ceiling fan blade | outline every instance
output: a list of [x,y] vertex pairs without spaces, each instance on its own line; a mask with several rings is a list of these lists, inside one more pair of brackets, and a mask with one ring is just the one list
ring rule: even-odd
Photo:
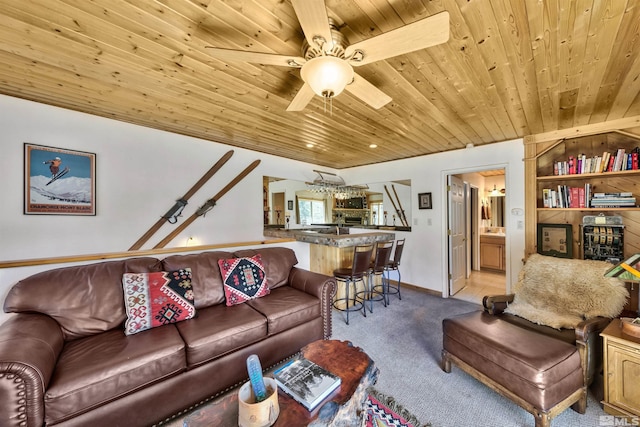
[[362,61],[350,60],[351,65],[358,66],[426,48],[446,42],[449,38],[449,13],[445,11],[388,32],[354,44],[347,47],[344,55],[349,58],[354,52],[361,51],[363,55]]
[[393,99],[387,95],[364,78],[355,73],[354,74],[354,80],[351,84],[347,85],[345,89],[375,109],[379,109],[391,101]]
[[305,83],[300,89],[296,95],[287,108],[286,111],[299,111],[303,110],[315,95],[309,84]]
[[300,57],[275,54],[244,51],[223,48],[219,48],[207,46],[209,53],[215,58],[226,61],[239,61],[262,64],[300,68],[306,61],[304,58]]
[[[301,26],[307,41],[312,47],[319,46],[313,41],[314,37],[319,36],[332,45],[332,36],[325,4],[324,0],[292,0],[292,4]],[[328,47],[325,51],[329,51]]]

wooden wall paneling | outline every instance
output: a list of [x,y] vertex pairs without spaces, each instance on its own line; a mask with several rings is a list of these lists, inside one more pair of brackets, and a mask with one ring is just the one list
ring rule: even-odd
[[557,31],[554,23],[559,22],[556,15],[558,8],[557,0],[546,2],[542,2],[535,0],[526,0],[526,10],[529,26],[531,45],[536,72],[536,81],[540,104],[543,129],[557,129],[558,99],[555,95],[558,83],[558,69],[553,60],[557,57]]
[[[591,29],[600,35],[594,60],[597,78],[601,82],[593,104],[593,111],[590,122],[600,122],[620,117],[611,114],[611,110],[617,94],[631,89],[622,85],[626,79],[622,78],[637,60],[640,49],[640,45],[636,42],[630,42],[630,40],[636,39],[639,31],[640,11],[636,1],[619,1],[606,6],[600,2],[594,2],[594,7],[600,7],[604,9],[600,23],[601,28]],[[608,57],[607,61],[600,60],[603,56]],[[599,81],[594,79],[591,83]]]
[[576,107],[577,125],[600,122],[597,118],[600,106],[597,102],[599,89],[601,89],[607,66],[607,61],[601,59],[608,56],[615,40],[615,34],[620,24],[626,5],[626,1],[620,1],[607,4],[600,2],[593,2],[590,28],[590,32],[598,31],[599,36],[597,40],[591,39],[587,41],[579,99]]
[[525,178],[524,187],[525,195],[524,199],[525,205],[525,253],[523,254],[525,259],[531,254],[537,252],[537,248],[536,244],[537,238],[537,199],[537,179],[536,181],[537,171],[536,144],[532,136],[528,136],[524,138],[524,166]]
[[498,21],[504,21],[504,18],[495,14],[496,10],[490,2],[463,2],[460,7],[463,15],[476,42],[478,51],[482,57],[484,66],[492,83],[492,87],[500,98],[502,105],[509,120],[508,126],[504,126],[503,130],[507,139],[514,139],[518,134],[514,127],[520,125],[524,127],[526,121],[513,71],[508,59],[500,31]]
[[[636,39],[640,14],[638,0],[608,2],[589,0],[522,0],[401,2],[386,0],[326,0],[328,14],[353,44],[446,10],[450,16],[450,39],[445,44],[356,68],[357,72],[394,99],[380,110],[372,109],[348,92],[333,100],[332,112],[326,112],[323,100],[316,96],[304,111],[290,114],[285,111],[302,84],[298,69],[216,60],[207,51],[209,46],[299,55],[303,34],[290,1],[268,0],[223,1],[167,0],[156,2],[93,0],[34,0],[26,2],[0,0],[0,79],[0,93],[186,135],[340,169],[461,148],[470,142],[478,145],[532,135],[556,132],[555,139],[576,137],[573,127],[600,125],[602,121],[626,120],[640,114],[639,44]],[[369,143],[377,143],[379,150],[369,150]],[[605,124],[600,131],[617,127]]]

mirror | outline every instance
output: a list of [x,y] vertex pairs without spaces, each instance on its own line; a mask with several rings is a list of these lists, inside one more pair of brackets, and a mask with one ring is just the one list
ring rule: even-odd
[[493,196],[489,198],[489,203],[491,211],[490,222],[491,227],[504,227],[504,220],[505,200],[505,196]]
[[410,180],[377,183],[364,185],[361,191],[336,197],[320,191],[312,191],[305,182],[264,176],[263,181],[263,195],[264,225],[270,227],[297,228],[322,225],[334,225],[373,228],[384,226],[411,227],[411,185]]

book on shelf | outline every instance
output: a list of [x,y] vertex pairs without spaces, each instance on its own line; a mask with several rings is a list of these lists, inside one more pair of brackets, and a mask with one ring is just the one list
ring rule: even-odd
[[625,148],[620,148],[612,152],[604,151],[602,156],[596,156],[588,157],[582,153],[576,156],[571,155],[565,160],[555,161],[553,165],[553,175],[565,175],[613,172],[629,170],[639,170],[640,147],[636,147],[628,153]]
[[326,398],[340,386],[341,382],[341,378],[335,375],[313,362],[303,357],[300,357],[289,362],[274,372],[274,378],[281,389],[295,400],[304,406],[311,412]]
[[595,192],[591,200],[591,206],[595,208],[604,207],[636,207],[636,199],[631,192],[612,192],[608,193],[600,192]]
[[542,188],[542,207],[547,208],[572,208],[576,209],[585,208],[628,208],[637,206],[637,201],[632,192],[591,192],[591,183],[585,183],[585,186],[576,187],[572,187],[565,185],[558,185],[555,189],[547,188]]

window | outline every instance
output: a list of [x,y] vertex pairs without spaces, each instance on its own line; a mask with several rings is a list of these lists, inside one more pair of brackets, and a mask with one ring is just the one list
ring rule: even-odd
[[312,199],[298,198],[298,206],[300,219],[300,223],[304,225],[313,224],[321,224],[326,222],[325,217],[325,200],[316,200]]
[[372,214],[373,220],[372,218],[373,225],[384,225],[384,219],[383,202],[381,201],[377,201],[375,202],[371,202],[370,205],[372,212],[373,216]]

